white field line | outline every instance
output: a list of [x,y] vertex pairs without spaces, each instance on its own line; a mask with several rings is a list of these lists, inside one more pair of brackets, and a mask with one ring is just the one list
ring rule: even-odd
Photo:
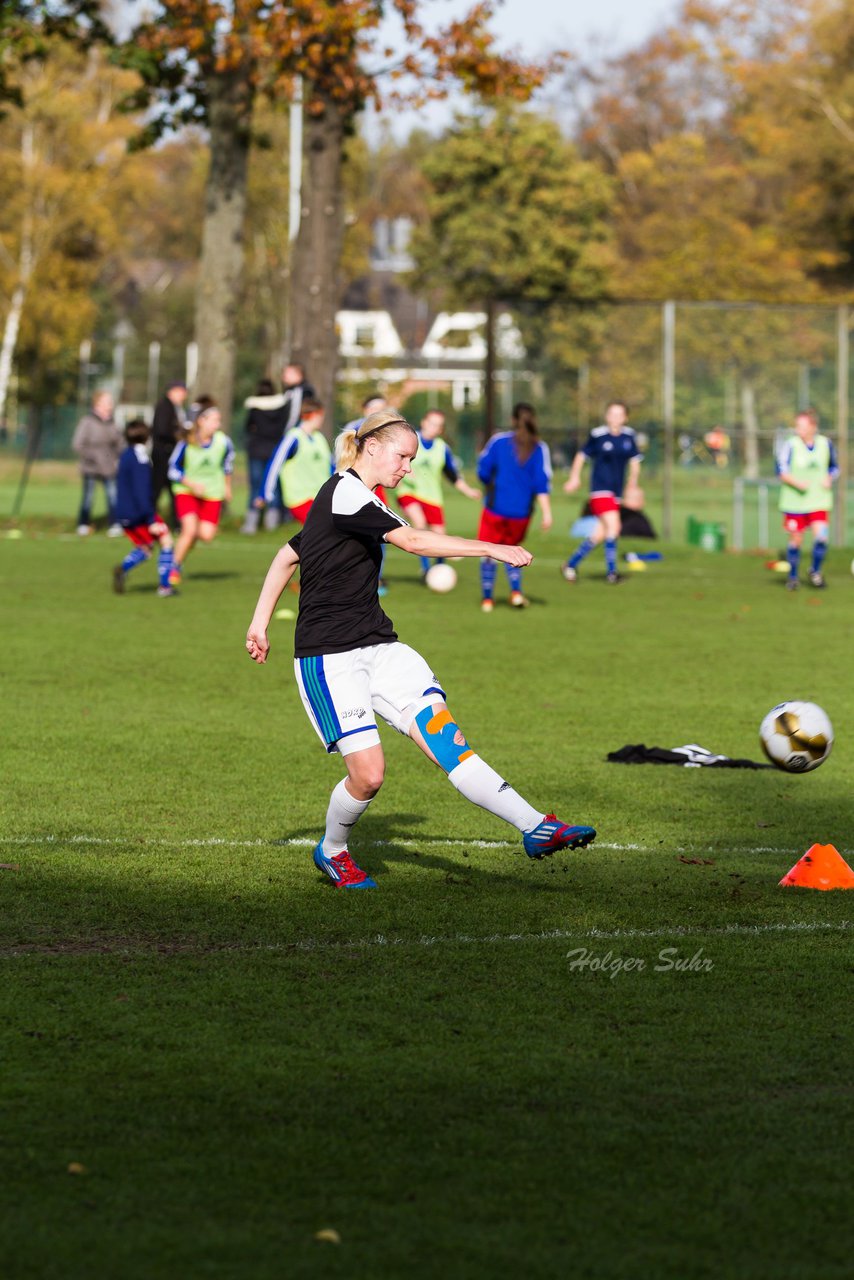
[[[210,837],[187,839],[149,838],[133,836],[123,837],[100,837],[82,834],[65,836],[49,834],[45,835],[0,835],[0,846],[48,846],[52,845],[187,848],[314,848],[316,841],[310,838],[254,839],[241,840]],[[663,844],[648,846],[632,843],[615,843],[598,840],[585,851],[592,854],[597,850],[646,853],[659,852],[710,854],[730,853],[747,855],[764,854],[799,857],[805,850],[799,852],[791,847],[679,844],[666,849]],[[399,847],[417,849],[427,846],[441,845],[482,850],[505,850],[521,853],[519,842],[425,837],[421,839],[405,838],[391,840],[359,841],[360,847],[381,849]],[[852,850],[839,849],[844,857],[852,856]]]
[[738,936],[753,937],[771,934],[839,933],[854,930],[854,922],[786,922],[771,924],[710,927],[674,925],[665,929],[646,930],[629,928],[612,930],[588,929],[557,929],[538,932],[483,935],[456,934],[444,936],[422,936],[413,938],[387,937],[380,934],[372,937],[344,942],[327,942],[309,939],[299,940],[289,944],[270,944],[256,949],[266,951],[299,950],[303,951],[328,950],[371,949],[385,947],[430,947],[583,940],[599,942],[616,941],[620,942],[682,938],[702,938]]
[[[630,943],[659,940],[726,938],[842,933],[854,931],[854,921],[830,922],[808,921],[710,927],[673,925],[663,929],[556,929],[537,932],[479,935],[461,933],[449,935],[422,935],[409,938],[378,934],[367,937],[336,941],[307,938],[275,943],[234,943],[198,945],[189,942],[175,944],[173,955],[248,953],[338,952],[391,948],[436,948],[471,945],[492,945],[565,941],[596,943]],[[145,944],[129,941],[111,946],[108,941],[95,950],[119,954],[130,954],[147,950]],[[45,949],[24,944],[0,949],[0,956],[22,956],[41,952]]]

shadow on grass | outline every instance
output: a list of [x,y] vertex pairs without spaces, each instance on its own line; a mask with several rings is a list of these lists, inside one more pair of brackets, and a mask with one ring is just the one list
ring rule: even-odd
[[[518,850],[499,848],[485,850],[478,848],[477,839],[473,837],[468,848],[464,839],[454,839],[455,853],[447,857],[429,850],[429,846],[448,844],[448,834],[444,831],[433,833],[415,830],[427,821],[423,814],[399,813],[385,817],[367,820],[360,824],[351,851],[358,864],[371,875],[380,875],[396,867],[410,866],[443,873],[446,883],[451,876],[453,883],[467,883],[473,886],[492,885],[518,886],[518,873],[500,870],[500,861],[523,854],[520,836]],[[317,827],[297,829],[271,843],[275,846],[288,847],[291,840],[298,839],[315,840],[320,837]],[[496,868],[486,868],[472,865],[469,854],[476,849],[479,854],[495,854]],[[545,885],[526,885],[526,891],[546,889]],[[515,832],[508,827],[506,840],[513,843]]]

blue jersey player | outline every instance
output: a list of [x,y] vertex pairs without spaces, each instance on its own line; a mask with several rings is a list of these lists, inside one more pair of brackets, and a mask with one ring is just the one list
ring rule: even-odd
[[596,531],[582,542],[562,568],[563,575],[567,582],[574,583],[577,579],[577,570],[580,563],[599,543],[604,541],[607,581],[612,584],[621,581],[617,571],[617,542],[621,528],[620,510],[624,484],[634,488],[638,482],[641,456],[634,431],[628,424],[628,408],[622,401],[611,401],[606,408],[605,424],[594,429],[583,447],[576,455],[564,488],[567,493],[576,492],[580,488],[582,468],[587,460],[592,463],[590,507],[598,522]]
[[[535,503],[539,506],[542,530],[549,531],[552,521],[550,501],[551,461],[547,445],[540,439],[535,410],[529,403],[518,403],[512,411],[513,431],[493,434],[479,457],[477,474],[486,491],[478,535],[479,539],[501,545],[518,545],[526,534]],[[482,612],[492,613],[496,563],[494,558],[486,557],[481,561]],[[521,567],[506,562],[510,592],[510,605],[515,608],[525,608],[529,603],[522,591]]]

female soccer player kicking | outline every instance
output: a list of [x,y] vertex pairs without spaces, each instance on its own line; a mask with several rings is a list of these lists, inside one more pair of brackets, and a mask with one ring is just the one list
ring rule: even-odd
[[439,679],[419,653],[399,642],[391,622],[379,605],[377,589],[383,542],[389,542],[414,555],[489,557],[517,566],[527,565],[533,557],[521,546],[505,546],[413,529],[374,495],[376,485],[394,488],[409,471],[419,443],[414,429],[394,411],[381,410],[340,434],[336,447],[340,470],[320,489],[303,529],[278,552],[267,574],[246,639],[248,654],[262,664],[270,652],[266,629],[279,598],[299,563],[301,586],[295,641],[295,674],[305,709],[326,750],[342,754],[348,772],[331,793],[324,835],[314,851],[314,864],[340,888],[374,888],[376,882],[355,864],[347,849],[349,833],[382,785],[385,763],[376,721],[377,714],[399,732],[410,737],[465,797],[519,829],[530,858],[541,858],[562,849],[584,847],[596,837],[593,827],[568,825],[530,805],[470,747],[447,706]]

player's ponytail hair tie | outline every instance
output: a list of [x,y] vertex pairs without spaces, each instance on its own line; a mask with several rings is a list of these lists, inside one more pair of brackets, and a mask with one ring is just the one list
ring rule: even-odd
[[335,443],[335,456],[338,469],[344,471],[351,467],[359,455],[368,436],[382,440],[387,435],[391,435],[400,427],[415,433],[415,429],[396,411],[384,408],[376,411],[357,421],[352,427],[341,432]]

